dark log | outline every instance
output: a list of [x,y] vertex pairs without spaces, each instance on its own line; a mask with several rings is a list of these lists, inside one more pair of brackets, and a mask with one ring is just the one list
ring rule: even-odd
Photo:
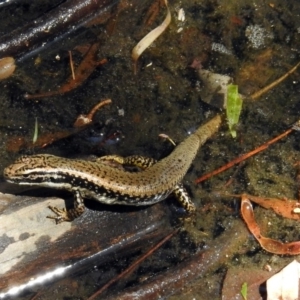
[[207,245],[205,250],[198,253],[174,267],[160,274],[133,288],[128,289],[107,299],[110,300],[133,300],[131,299],[148,300],[165,299],[186,287],[196,280],[204,276],[207,272],[212,271],[229,261],[235,252],[234,249],[245,242],[248,237],[248,231],[246,226],[241,226],[241,222],[238,220],[234,220],[222,235]]
[[109,16],[109,9],[119,2],[119,0],[69,0],[35,20],[5,35],[0,38],[0,57],[11,56],[18,57],[25,52],[29,52],[36,48],[44,46],[43,44],[49,40],[59,36],[62,37],[66,34],[75,30],[79,27],[90,21],[94,18],[103,15],[104,21],[106,21]]
[[0,7],[3,7],[11,4],[20,0],[0,0]]
[[17,290],[22,291],[34,283],[45,284],[45,278],[51,280],[67,276],[88,267],[95,263],[99,264],[136,251],[140,249],[148,248],[172,230],[169,223],[168,210],[163,203],[149,207],[139,209],[132,207],[108,207],[91,200],[89,204],[96,205],[95,209],[87,209],[84,215],[72,222],[66,222],[56,225],[53,219],[45,218],[53,213],[46,206],[51,205],[59,207],[65,207],[64,199],[45,197],[41,198],[24,196],[16,196],[0,193],[0,299]]

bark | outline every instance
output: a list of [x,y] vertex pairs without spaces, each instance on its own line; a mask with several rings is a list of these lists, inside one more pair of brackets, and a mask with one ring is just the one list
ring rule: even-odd
[[61,268],[65,268],[61,274],[56,274],[52,279],[59,277],[65,277],[88,268],[97,260],[97,265],[131,253],[140,249],[148,249],[152,243],[157,241],[170,232],[171,228],[169,223],[168,212],[164,207],[163,203],[146,208],[138,209],[134,207],[109,207],[99,204],[95,200],[87,203],[93,205],[93,209],[89,209],[80,217],[72,222],[66,222],[56,225],[53,219],[45,218],[53,213],[46,206],[51,205],[61,208],[65,206],[64,200],[59,198],[43,197],[14,196],[7,194],[0,194],[0,298],[14,286],[22,290],[21,285],[31,282],[42,274]]

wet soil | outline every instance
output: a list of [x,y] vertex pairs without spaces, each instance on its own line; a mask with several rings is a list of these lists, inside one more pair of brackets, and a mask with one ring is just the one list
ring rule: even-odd
[[[202,68],[217,73],[232,76],[241,94],[246,96],[237,130],[237,139],[232,139],[225,120],[220,130],[201,150],[183,182],[188,188],[199,211],[197,217],[175,241],[164,248],[156,257],[159,262],[167,258],[162,267],[153,264],[155,257],[141,267],[142,276],[153,276],[188,256],[179,254],[186,251],[192,255],[198,246],[213,242],[233,219],[239,219],[239,201],[219,196],[219,192],[241,193],[245,192],[262,196],[296,199],[298,195],[294,165],[299,159],[299,132],[294,132],[262,153],[248,160],[236,171],[235,167],[199,185],[194,184],[195,179],[278,135],[299,119],[300,104],[299,99],[300,84],[298,71],[266,94],[254,101],[247,97],[278,78],[298,63],[300,47],[300,2],[294,1],[273,0],[272,5],[265,1],[255,3],[251,1],[175,0],[169,2],[172,18],[170,26],[138,60],[135,76],[130,53],[137,42],[164,19],[166,11],[162,6],[151,26],[144,25],[144,19],[152,1],[142,1],[138,4],[120,11],[111,32],[108,22],[81,28],[45,50],[17,61],[17,69],[14,75],[0,83],[0,166],[1,170],[21,154],[50,153],[67,157],[115,154],[124,156],[138,154],[159,159],[172,152],[172,145],[159,139],[159,133],[166,133],[178,143],[198,126],[217,113],[225,111],[202,101],[201,96],[202,83],[197,73]],[[272,260],[272,255],[262,251],[257,243],[249,237],[241,250],[233,249],[227,262],[215,268],[202,281],[198,281],[169,299],[184,299],[188,296],[202,300],[204,295],[213,299],[220,299],[222,282],[226,269],[235,264],[255,264],[260,268],[271,261],[275,266],[285,263],[289,258]],[[24,99],[24,94],[55,90],[64,83],[70,75],[69,56],[68,51],[72,50],[75,66],[80,64],[82,56],[75,46],[90,44],[100,40],[98,59],[107,58],[108,63],[95,69],[91,76],[78,88],[65,94],[33,100]],[[58,141],[44,148],[11,146],[11,141],[23,137],[31,140],[34,133],[35,120],[38,120],[39,134],[72,129],[72,125],[79,114],[87,113],[99,100],[111,98],[114,103],[100,110],[94,117],[94,123],[83,132]],[[18,1],[0,9],[1,28],[16,28],[19,20],[32,19],[61,2],[45,1],[42,9],[35,1]],[[299,223],[284,220],[261,208],[255,208],[265,229],[267,222],[273,223],[269,234],[284,241],[299,240]],[[185,10],[185,21],[179,21],[177,17],[180,7]],[[80,292],[83,287],[77,287],[77,298],[81,299]],[[86,281],[98,276],[89,274]],[[229,179],[234,179],[230,185],[225,185]],[[11,11],[11,18],[4,17]],[[135,276],[130,282],[138,282]],[[239,226],[245,226],[241,220]]]

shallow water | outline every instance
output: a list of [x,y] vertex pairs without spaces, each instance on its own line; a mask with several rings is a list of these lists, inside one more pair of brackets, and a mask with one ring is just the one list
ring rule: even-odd
[[[293,74],[282,83],[254,101],[247,97],[274,81],[299,62],[300,3],[296,1],[273,1],[272,5],[264,1],[173,1],[169,2],[172,18],[171,25],[153,45],[143,53],[137,64],[137,75],[133,74],[131,51],[138,41],[153,28],[161,23],[167,11],[162,6],[152,24],[147,26],[144,22],[147,11],[153,1],[144,1],[120,11],[116,20],[81,28],[43,50],[19,56],[15,75],[1,82],[0,106],[1,170],[22,153],[49,153],[69,157],[88,155],[118,154],[123,155],[139,154],[160,159],[171,152],[172,146],[158,138],[159,133],[166,133],[177,142],[183,141],[189,131],[221,110],[201,100],[202,83],[197,72],[202,68],[217,73],[231,76],[239,88],[240,93],[246,96],[237,130],[238,134],[236,139],[231,138],[225,121],[219,132],[200,151],[190,171],[182,182],[188,186],[195,203],[201,213],[186,230],[188,244],[180,244],[180,236],[172,255],[177,256],[191,244],[190,252],[194,253],[196,245],[210,243],[219,236],[233,219],[239,219],[239,202],[215,196],[215,191],[227,192],[239,194],[243,192],[264,196],[297,199],[294,164],[299,160],[299,133],[295,132],[260,154],[250,159],[235,172],[236,167],[197,186],[193,182],[199,176],[221,166],[236,157],[256,147],[279,134],[299,119],[299,70]],[[241,250],[233,249],[226,262],[216,266],[205,276],[205,280],[197,281],[170,299],[205,298],[220,299],[223,278],[230,266],[240,264],[247,266],[254,264],[261,268],[269,261],[272,255],[260,250],[259,246],[253,239],[249,239]],[[77,46],[93,43],[97,40],[101,42],[97,56],[100,60],[107,57],[108,62],[94,70],[89,78],[77,88],[65,94],[31,100],[25,99],[24,94],[55,90],[65,82],[70,75],[68,50],[72,50],[74,63],[79,66],[83,54],[73,49]],[[72,125],[79,114],[87,113],[99,100],[111,98],[114,103],[102,109],[95,115],[93,124],[84,131],[41,148],[17,144],[21,137],[31,142],[34,133],[35,119],[38,119],[39,135],[66,130],[72,130]],[[32,20],[61,2],[43,1],[43,7],[39,6],[39,1],[18,1],[0,9],[2,35],[10,31],[23,22]],[[271,213],[258,209],[264,228],[268,228],[266,218],[273,224],[270,234],[285,241],[298,239],[299,224],[277,218]],[[143,276],[153,276],[161,271],[158,267],[151,268],[146,264],[141,268]],[[181,7],[186,14],[183,22],[178,20],[178,12]],[[169,246],[164,248],[166,254],[158,253],[157,260],[168,257]],[[278,267],[287,260],[278,258],[273,264]],[[171,260],[165,263],[168,267],[173,265]],[[225,187],[227,181],[232,178],[232,183]],[[240,226],[245,226],[241,220]]]

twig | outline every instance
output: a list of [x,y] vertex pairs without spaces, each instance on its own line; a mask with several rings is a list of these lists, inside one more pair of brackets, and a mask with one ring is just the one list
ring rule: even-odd
[[223,188],[227,188],[233,181],[236,176],[240,170],[241,168],[244,164],[240,163],[242,164],[239,164],[238,166],[231,177],[225,184],[223,187]]
[[72,56],[72,52],[71,51],[67,51],[69,52],[70,64],[70,66],[72,74],[73,81],[74,80],[76,79],[74,69],[73,61]]
[[167,140],[175,147],[176,147],[176,144],[172,138],[171,139],[168,135],[161,133],[163,134],[159,134],[159,138],[160,137]]
[[168,235],[161,241],[153,247],[146,253],[139,258],[130,266],[122,272],[119,275],[112,279],[100,289],[95,293],[86,300],[91,300],[95,299],[106,290],[114,283],[119,280],[126,275],[131,272],[143,261],[151,255],[180,230],[178,228]]
[[27,99],[33,99],[52,96],[57,95],[61,95],[65,93],[69,92],[80,86],[93,72],[95,68],[106,63],[107,63],[107,59],[102,59],[101,61],[97,61],[96,54],[99,48],[100,43],[94,43],[89,49],[81,62],[75,71],[76,77],[70,76],[68,79],[59,89],[54,91],[44,92],[36,94],[26,94],[23,96]]
[[76,128],[85,126],[91,123],[93,120],[94,114],[103,106],[112,103],[112,101],[111,99],[107,99],[105,100],[104,100],[95,105],[87,115],[82,115],[84,114],[79,115],[75,122],[73,126],[74,127]]
[[111,99],[108,99],[104,100],[100,102],[92,108],[90,112],[89,112],[87,116],[89,119],[93,119],[93,117],[97,110],[99,110],[102,106],[112,103],[112,100]]
[[255,100],[274,87],[283,81],[290,75],[294,72],[295,72],[298,67],[299,67],[300,63],[300,62],[296,65],[290,70],[282,76],[267,86],[256,92],[249,97],[253,100]]
[[[280,135],[271,140],[257,148],[235,159],[218,169],[213,171],[213,172],[206,174],[196,180],[195,183],[197,184],[207,179],[224,171],[228,169],[234,165],[266,149],[272,144],[284,137],[293,131],[293,130],[300,131],[300,120],[298,120],[292,127]],[[298,62],[295,66],[281,77],[264,88],[253,94],[249,97],[253,100],[255,100],[268,91],[280,83],[284,80],[290,75],[294,72],[296,71],[300,64],[300,62]]]
[[281,134],[269,141],[253,150],[235,159],[223,166],[218,169],[214,170],[214,171],[204,175],[201,177],[195,180],[196,185],[197,184],[211,177],[224,171],[228,169],[234,165],[241,162],[250,157],[266,149],[272,144],[286,136],[291,133],[294,129],[295,128],[290,128],[283,133]]

